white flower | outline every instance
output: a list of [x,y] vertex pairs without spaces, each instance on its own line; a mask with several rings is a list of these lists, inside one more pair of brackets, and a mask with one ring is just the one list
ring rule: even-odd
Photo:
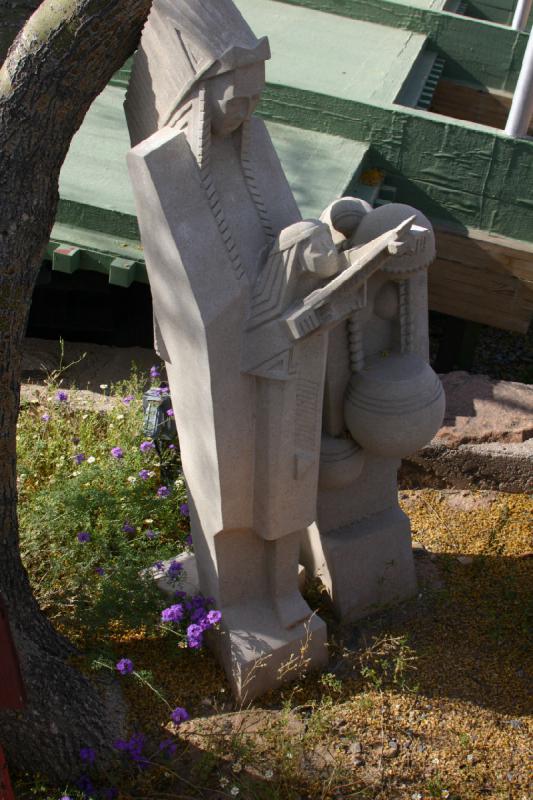
[[416,792],[411,795],[412,800],[422,800],[422,796],[421,793],[417,792]]
[[225,776],[221,776],[219,782],[220,786],[223,788],[228,785],[229,781],[229,779]]
[[72,477],[76,477],[76,476],[80,475],[80,471],[73,471],[71,474]]
[[266,779],[270,779],[273,778],[273,774],[274,774],[272,769],[269,769],[265,771],[264,776]]
[[242,769],[242,765],[238,762],[236,762],[232,767],[232,771],[235,773],[239,773]]
[[87,459],[87,463],[90,464],[95,463],[96,459],[94,456],[89,456]]
[[240,791],[239,787],[235,786],[233,786],[230,791],[230,794],[235,797],[240,793]]
[[450,793],[448,790],[444,789],[443,791],[442,789],[441,796],[443,798],[448,798],[450,797]]
[[100,389],[104,390],[108,388],[108,384],[100,384],[99,387]]
[[136,482],[138,477],[131,475],[127,477],[127,481],[131,484],[137,483]]
[[124,418],[124,414],[118,414],[117,417],[118,420],[123,420]]
[[89,415],[87,414],[83,414],[82,416],[82,420],[83,418],[84,420],[88,418]]

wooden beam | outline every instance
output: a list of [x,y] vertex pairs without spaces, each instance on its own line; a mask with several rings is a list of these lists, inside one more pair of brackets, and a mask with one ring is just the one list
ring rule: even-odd
[[490,236],[484,232],[471,230],[465,235],[442,228],[435,230],[437,246],[437,259],[429,270],[429,307],[433,310],[459,317],[468,320],[526,334],[533,314],[533,245],[496,236]]
[[[436,113],[501,129],[505,128],[512,102],[513,93],[493,90],[485,90],[465,84],[445,79],[440,79],[434,92],[431,105],[429,110]],[[527,133],[533,134],[533,125]]]

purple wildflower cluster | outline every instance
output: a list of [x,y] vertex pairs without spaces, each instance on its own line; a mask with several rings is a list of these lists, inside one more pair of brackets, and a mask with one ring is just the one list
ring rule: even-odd
[[181,722],[189,720],[190,716],[186,709],[182,707],[176,707],[171,714],[171,720],[176,724],[180,724]]
[[180,512],[183,516],[188,517],[190,516],[189,505],[186,503],[182,504],[181,504],[179,508]]
[[114,748],[119,751],[123,752],[131,758],[139,767],[144,768],[149,767],[149,760],[143,752],[146,742],[146,737],[141,733],[135,733],[127,740],[120,739],[114,742]]
[[115,665],[117,670],[121,675],[125,675],[129,674],[133,671],[134,667],[133,663],[130,659],[126,658],[122,658]]
[[56,401],[59,403],[64,403],[68,402],[68,393],[63,390],[59,390],[56,394]]
[[174,604],[169,607],[165,608],[161,613],[161,617],[162,621],[166,623],[181,622],[185,614],[185,612],[182,604]]
[[147,453],[154,449],[154,444],[152,441],[146,440],[141,443],[139,447],[140,451],[144,453]]
[[78,542],[82,543],[86,543],[91,541],[91,534],[85,531],[81,531],[77,533],[77,538]]
[[122,403],[127,406],[134,400],[134,396],[132,395],[128,395],[122,398]]
[[124,455],[122,448],[118,446],[116,446],[111,449],[110,453],[113,458],[117,459],[121,459],[125,456]]
[[134,534],[136,530],[135,526],[130,523],[129,521],[125,521],[122,527],[122,531],[125,533],[130,534]]
[[151,378],[154,379],[160,378],[160,373],[158,368],[156,365],[152,366],[149,373]]
[[212,598],[205,598],[200,594],[188,599],[185,592],[178,591],[175,597],[181,601],[166,608],[161,613],[161,618],[163,622],[168,624],[179,623],[186,625],[186,635],[188,648],[197,649],[202,646],[204,633],[219,623],[222,616],[220,611],[209,607],[213,602]]
[[144,480],[148,480],[150,476],[150,471],[146,469],[141,469],[138,474],[139,478],[144,481]]
[[183,570],[183,565],[179,562],[173,559],[167,569],[167,577],[172,581],[177,581],[178,577]]
[[80,452],[74,455],[74,460],[77,465],[79,465],[86,460],[85,454]]
[[158,498],[167,498],[170,494],[170,489],[166,486],[163,485],[158,488],[156,493]]

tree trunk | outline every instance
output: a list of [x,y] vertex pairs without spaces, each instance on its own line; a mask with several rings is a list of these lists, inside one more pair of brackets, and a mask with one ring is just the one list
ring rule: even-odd
[[25,770],[35,770],[64,780],[79,773],[79,748],[87,745],[101,751],[103,764],[111,742],[123,725],[121,705],[71,667],[66,659],[71,647],[56,633],[38,607],[19,556],[16,481],[16,433],[20,388],[21,351],[33,289],[58,206],[58,175],[71,141],[91,103],[135,47],[152,0],[45,0],[29,20],[11,47],[0,71],[0,538],[0,590],[5,598],[28,695],[28,708],[22,712],[0,711],[0,740],[11,764]]

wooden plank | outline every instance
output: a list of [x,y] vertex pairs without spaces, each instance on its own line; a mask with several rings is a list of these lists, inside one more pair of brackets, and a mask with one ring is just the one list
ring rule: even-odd
[[[488,91],[465,84],[445,79],[441,79],[436,87],[429,110],[436,113],[501,129],[505,127],[512,100],[512,93],[492,90]],[[529,128],[528,134],[533,134],[533,126]]]
[[492,236],[480,231],[468,231],[468,236],[440,228],[435,231],[438,257],[429,272],[429,305],[431,309],[472,321],[523,333],[527,332],[533,313],[533,248],[531,244]]

